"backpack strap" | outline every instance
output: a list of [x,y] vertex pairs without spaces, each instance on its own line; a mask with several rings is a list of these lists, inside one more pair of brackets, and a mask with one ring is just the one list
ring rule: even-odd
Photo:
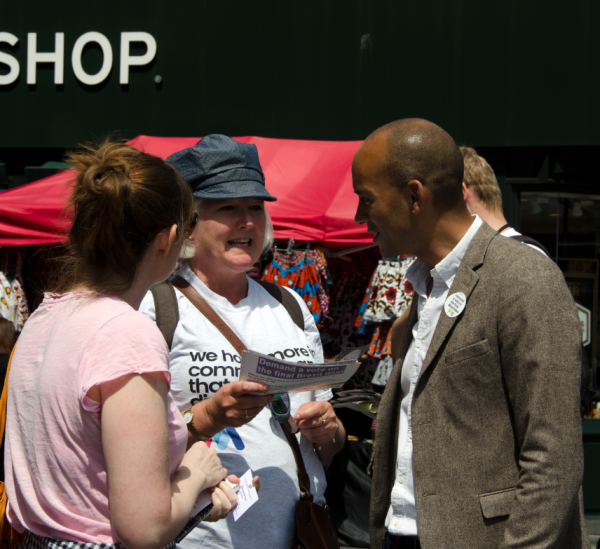
[[536,247],[541,250],[550,258],[550,254],[546,248],[540,243],[534,239],[528,236],[522,235],[515,235],[515,236],[508,237],[512,239],[516,240],[525,244],[529,244]]
[[168,346],[169,351],[171,351],[175,330],[179,320],[179,311],[177,299],[173,285],[168,281],[163,281],[152,286],[150,290],[154,298],[156,323],[164,338]]
[[[154,299],[156,324],[166,340],[169,350],[171,350],[175,330],[179,320],[179,311],[177,299],[172,283],[169,280],[153,285],[150,290]],[[289,292],[285,291],[278,285],[264,281],[257,281],[272,297],[282,304],[293,321],[303,332],[305,329],[304,316],[301,308],[296,299]]]
[[265,281],[255,281],[260,285],[275,299],[282,304],[295,324],[303,331],[305,330],[304,316],[301,308],[296,299],[287,291],[282,290],[282,287],[273,283]]
[[212,323],[233,346],[241,357],[244,351],[248,351],[248,349],[238,336],[196,290],[191,285],[188,281],[179,276],[175,276],[172,281],[173,286],[177,287],[181,292],[199,311],[208,321]]

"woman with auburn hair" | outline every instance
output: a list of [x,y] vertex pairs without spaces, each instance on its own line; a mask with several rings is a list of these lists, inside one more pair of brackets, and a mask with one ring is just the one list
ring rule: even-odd
[[9,376],[6,433],[6,489],[8,497],[7,517],[14,529],[25,534],[19,547],[109,547],[120,543],[130,549],[154,549],[175,545],[174,540],[188,521],[198,494],[205,489],[212,489],[213,520],[226,516],[237,496],[222,479],[227,474],[215,452],[202,443],[192,444],[186,452],[187,428],[169,393],[170,379],[167,347],[155,324],[137,310],[150,286],[170,276],[184,241],[195,225],[192,195],[186,182],[164,161],[123,144],[107,142],[97,147],[87,147],[70,155],[76,176],[69,203],[73,217],[57,284],[26,323],[15,351]]

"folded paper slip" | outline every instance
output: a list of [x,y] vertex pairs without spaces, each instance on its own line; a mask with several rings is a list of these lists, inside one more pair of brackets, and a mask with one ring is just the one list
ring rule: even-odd
[[289,392],[296,392],[336,387],[340,386],[351,378],[361,364],[357,360],[330,362],[321,364],[289,362],[250,351],[243,351],[241,367],[239,381],[251,381],[263,383],[270,387],[268,394],[279,394]]

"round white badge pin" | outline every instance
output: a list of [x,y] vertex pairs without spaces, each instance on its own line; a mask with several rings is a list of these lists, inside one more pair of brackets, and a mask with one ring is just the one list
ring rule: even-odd
[[458,292],[451,295],[447,298],[445,302],[444,307],[445,312],[448,317],[453,318],[461,314],[465,307],[466,303],[466,298],[465,294],[461,292]]

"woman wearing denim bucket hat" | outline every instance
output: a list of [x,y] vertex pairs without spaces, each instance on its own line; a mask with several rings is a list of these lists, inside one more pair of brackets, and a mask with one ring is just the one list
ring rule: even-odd
[[[176,153],[167,158],[189,183],[196,199],[197,225],[190,237],[191,252],[179,272],[175,291],[179,315],[170,351],[171,393],[188,421],[191,441],[212,439],[211,447],[216,448],[224,465],[231,473],[242,474],[250,469],[261,478],[260,498],[237,523],[232,517],[214,524],[201,524],[181,543],[182,547],[259,549],[290,546],[294,529],[294,511],[300,493],[294,456],[281,427],[267,406],[273,399],[271,395],[253,396],[247,393],[265,392],[268,388],[259,383],[237,381],[241,358],[235,346],[216,326],[220,322],[234,332],[245,346],[254,351],[300,362],[324,362],[320,338],[312,316],[299,295],[281,287],[283,294],[288,292],[297,306],[301,322],[295,322],[286,308],[258,283],[246,276],[246,272],[273,242],[273,229],[263,202],[276,200],[267,190],[256,147],[221,135],[208,135],[192,147]],[[325,390],[298,393],[291,396],[291,411],[299,429],[298,438],[316,504],[324,504],[325,479],[323,466],[344,445],[344,429],[329,402],[331,391]],[[220,318],[210,321],[193,302],[197,294]],[[140,309],[156,319],[154,295],[148,293]]]

